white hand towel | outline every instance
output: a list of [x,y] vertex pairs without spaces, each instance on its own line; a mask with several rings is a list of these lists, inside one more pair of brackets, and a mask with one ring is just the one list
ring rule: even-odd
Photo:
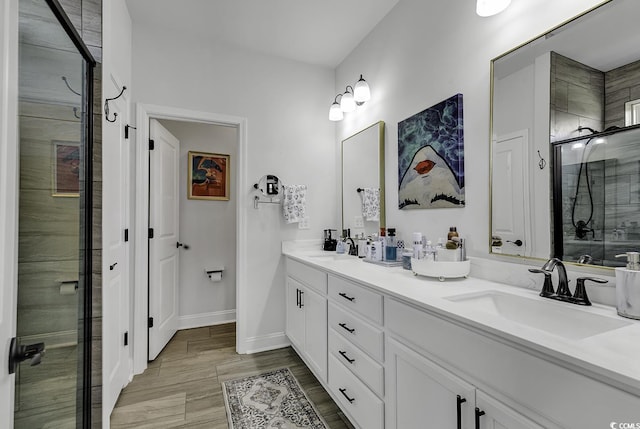
[[366,221],[379,221],[380,207],[380,188],[364,188],[362,195],[362,215]]
[[290,224],[299,222],[306,217],[306,199],[307,185],[283,185],[283,215],[286,223]]

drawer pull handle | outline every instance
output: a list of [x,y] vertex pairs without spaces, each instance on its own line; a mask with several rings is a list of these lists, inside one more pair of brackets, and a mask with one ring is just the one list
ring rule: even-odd
[[304,291],[300,290],[300,302],[299,307],[302,308],[304,307]]
[[459,395],[457,395],[457,429],[461,429],[462,428],[461,409],[461,405],[466,402],[466,399],[462,397]]
[[347,356],[345,351],[341,351],[340,349],[339,353],[344,359],[348,361],[348,363],[353,364],[355,361],[355,359],[352,359]]
[[351,302],[353,302],[355,301],[355,297],[349,297],[346,293],[342,292],[338,294],[340,296],[347,300]]
[[355,328],[350,328],[344,323],[339,323],[339,326],[343,328],[345,330],[352,334],[355,332]]
[[480,417],[484,415],[485,415],[485,411],[480,410],[477,406],[475,409],[475,429],[480,429]]
[[344,388],[339,388],[340,393],[350,402],[348,403],[353,403],[355,400],[355,398],[350,398],[346,393],[346,389]]

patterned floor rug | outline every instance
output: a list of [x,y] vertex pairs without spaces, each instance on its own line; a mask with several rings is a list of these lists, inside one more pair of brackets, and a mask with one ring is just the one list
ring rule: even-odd
[[282,368],[258,375],[224,382],[223,390],[230,429],[327,429],[328,427],[306,396],[296,379],[288,368]]

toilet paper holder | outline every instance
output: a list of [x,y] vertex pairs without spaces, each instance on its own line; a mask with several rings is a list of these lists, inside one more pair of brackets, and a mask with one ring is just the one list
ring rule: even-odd
[[208,278],[212,281],[220,281],[222,276],[222,272],[224,271],[224,268],[217,268],[215,269],[209,270],[205,269],[205,272]]

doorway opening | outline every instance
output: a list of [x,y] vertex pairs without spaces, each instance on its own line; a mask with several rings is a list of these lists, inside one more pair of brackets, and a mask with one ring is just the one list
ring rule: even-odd
[[[242,353],[238,345],[243,337],[241,305],[244,250],[242,246],[245,228],[245,216],[237,196],[245,184],[246,119],[172,108],[139,104],[137,108],[138,140],[136,179],[136,238],[138,243],[148,242],[149,246],[137,246],[135,260],[135,327],[138,334],[134,339],[134,373],[140,373],[146,368],[147,362],[156,356],[173,334],[159,333],[160,342],[155,341],[153,329],[159,326],[170,331],[237,321],[236,328],[236,350]],[[157,230],[158,226],[165,228],[172,216],[162,218],[164,212],[154,198],[154,186],[158,187],[166,174],[155,172],[152,152],[163,146],[164,168],[168,168],[171,137],[161,136],[159,144],[154,138],[160,128],[177,140],[175,176],[172,183],[177,187],[177,226],[174,235]],[[229,182],[228,199],[191,198],[194,184],[202,186],[202,174],[206,180],[210,172],[194,170],[206,168],[210,159],[228,159],[227,169],[219,168],[211,172],[210,183],[219,182],[224,169]],[[173,268],[179,289],[175,292],[179,308],[170,310],[167,298],[160,295],[165,288],[167,273],[172,273]],[[158,237],[167,238],[163,252],[171,245],[178,255],[174,269],[159,249],[153,249],[161,240],[154,242]],[[176,312],[174,321],[165,323],[171,311]]]

